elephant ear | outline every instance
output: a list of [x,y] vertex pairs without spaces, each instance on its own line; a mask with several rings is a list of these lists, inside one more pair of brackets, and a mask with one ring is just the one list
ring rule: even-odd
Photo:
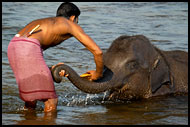
[[170,77],[170,72],[169,67],[166,62],[164,58],[160,56],[154,61],[150,75],[150,82],[152,90],[152,93],[155,93],[158,89],[162,87],[162,85],[169,85],[171,84]]

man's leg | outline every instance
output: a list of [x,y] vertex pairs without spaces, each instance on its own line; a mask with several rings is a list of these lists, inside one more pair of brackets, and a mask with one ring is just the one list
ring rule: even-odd
[[56,111],[57,108],[58,98],[51,98],[53,99],[48,99],[44,101],[44,106],[45,104],[44,108],[44,112],[49,112]]
[[24,109],[35,109],[36,107],[36,105],[37,101],[25,101],[25,104]]

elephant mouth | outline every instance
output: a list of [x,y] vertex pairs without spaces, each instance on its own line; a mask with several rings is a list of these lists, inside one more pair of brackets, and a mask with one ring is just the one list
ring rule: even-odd
[[107,82],[111,80],[114,74],[108,67],[104,66],[103,75],[103,76],[95,81],[93,81],[99,83],[106,82]]

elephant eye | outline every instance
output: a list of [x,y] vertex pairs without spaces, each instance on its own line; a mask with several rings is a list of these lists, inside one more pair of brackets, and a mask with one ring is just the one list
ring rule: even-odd
[[127,63],[126,67],[128,67],[126,68],[132,71],[138,68],[138,64],[137,61],[132,61],[128,63]]

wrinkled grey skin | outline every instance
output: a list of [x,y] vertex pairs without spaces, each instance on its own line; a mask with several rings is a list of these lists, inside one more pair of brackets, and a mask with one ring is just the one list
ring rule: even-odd
[[163,51],[153,46],[150,42],[145,36],[141,35],[131,36],[123,35],[114,40],[112,44],[109,48],[104,54],[104,73],[102,78],[94,82],[91,82],[85,79],[80,77],[73,69],[66,65],[58,65],[52,70],[52,74],[56,82],[60,82],[62,78],[59,76],[58,72],[62,69],[66,70],[66,73],[69,74],[68,79],[78,88],[82,91],[93,94],[102,92],[106,91],[110,91],[110,95],[109,98],[112,99],[127,100],[143,98],[148,98],[153,96],[162,95],[173,93],[177,94],[180,93],[188,93],[188,53],[186,52],[177,50],[173,51]]

